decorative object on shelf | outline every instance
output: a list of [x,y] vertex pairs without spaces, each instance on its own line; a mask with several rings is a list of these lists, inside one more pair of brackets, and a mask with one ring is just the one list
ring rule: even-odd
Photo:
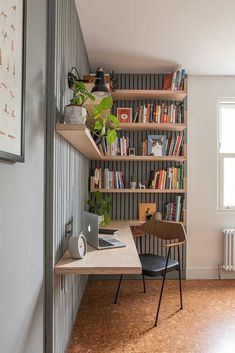
[[131,123],[132,121],[132,108],[128,108],[124,107],[125,108],[117,108],[117,117],[120,123]]
[[105,75],[103,70],[102,67],[98,67],[96,71],[95,84],[91,91],[91,92],[94,96],[98,98],[102,98],[110,96],[110,93],[105,83]]
[[146,221],[151,219],[153,214],[156,212],[156,203],[139,203],[139,220],[144,221]]
[[99,216],[100,216],[99,221],[99,225],[100,225],[104,226],[109,224],[111,220],[110,214],[111,210],[111,200],[107,195],[103,196],[99,191],[97,191],[93,193],[93,197],[87,201],[87,203],[89,208],[89,212],[90,212]]
[[139,189],[146,189],[146,185],[141,183],[140,181],[139,183]]
[[149,135],[148,138],[148,155],[157,156],[165,156],[166,154],[166,136],[164,135]]
[[135,148],[129,148],[129,156],[135,156]]
[[73,85],[72,86],[73,96],[71,100],[69,105],[65,106],[64,111],[64,120],[66,123],[79,124],[84,124],[86,120],[87,115],[87,111],[85,107],[83,106],[88,99],[92,100],[90,101],[95,101],[95,97],[87,90],[85,85],[84,83],[74,79]]
[[112,71],[109,73],[110,77],[111,84],[111,88],[114,92],[117,89],[119,89],[119,84],[118,75],[113,71]]
[[117,131],[119,122],[117,118],[112,114],[109,113],[112,107],[113,103],[112,97],[110,96],[102,99],[99,104],[94,106],[93,110],[92,115],[86,119],[86,125],[92,132],[95,137],[97,137],[106,138],[108,143],[110,144],[114,142],[116,140],[117,136]]
[[134,174],[131,176],[130,183],[130,188],[132,189],[136,189],[136,178]]
[[25,115],[24,107],[25,103],[25,84],[26,32],[26,1],[22,0],[14,0],[14,4],[9,1],[1,1],[0,8],[0,31],[1,38],[0,41],[0,75],[1,79],[0,88],[0,158],[14,162],[24,162],[24,153],[25,127],[24,123]]
[[78,235],[74,235],[70,237],[69,242],[69,249],[71,257],[77,259],[81,259],[85,257],[87,252],[87,244],[85,236],[81,233]]
[[162,220],[162,213],[160,212],[156,212],[155,215],[155,220]]

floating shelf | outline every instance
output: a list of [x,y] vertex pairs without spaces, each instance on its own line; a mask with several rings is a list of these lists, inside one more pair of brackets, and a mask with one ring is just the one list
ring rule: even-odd
[[187,124],[169,123],[119,123],[118,127],[126,131],[139,131],[150,130],[169,131],[176,131],[180,132],[185,130],[187,128],[186,125]]
[[188,92],[180,90],[179,91],[163,90],[116,90],[111,93],[114,101],[121,100],[154,100],[152,99],[161,100],[182,101],[184,100]]
[[105,193],[186,193],[186,190],[184,189],[146,189],[94,189],[96,190],[91,190],[91,192],[100,191],[98,192]]
[[182,156],[163,156],[159,157],[155,156],[102,156],[101,159],[105,161],[146,161],[157,162],[161,161],[174,162],[182,162],[186,161],[186,157]]
[[56,127],[57,132],[64,138],[74,147],[86,157],[91,160],[98,160],[102,159],[102,157],[99,150],[94,141],[90,133],[90,131],[85,125],[81,124],[57,124]]
[[160,157],[154,156],[102,156],[90,133],[90,130],[86,128],[86,126],[82,124],[56,124],[56,131],[74,147],[86,157],[91,160],[117,161],[154,161],[183,162],[187,159],[183,156],[164,156]]

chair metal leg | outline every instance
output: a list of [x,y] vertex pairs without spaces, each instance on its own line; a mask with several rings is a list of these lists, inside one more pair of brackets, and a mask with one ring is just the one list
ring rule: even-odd
[[178,247],[178,254],[179,270],[179,282],[180,298],[180,310],[183,310],[183,306],[182,295],[182,291],[181,276],[181,265],[180,258],[179,245]]
[[144,293],[146,293],[146,289],[145,280],[144,274],[143,276],[142,274],[143,282]]
[[170,252],[170,248],[169,248],[167,256],[165,269],[164,271],[162,283],[160,295],[158,305],[156,317],[154,326],[156,327],[157,326],[158,318],[160,310],[160,308],[163,292],[164,286],[167,270],[168,263]]
[[124,275],[120,275],[120,277],[117,290],[114,303],[115,305],[117,302],[117,301],[119,293],[121,283],[122,279],[122,276]]

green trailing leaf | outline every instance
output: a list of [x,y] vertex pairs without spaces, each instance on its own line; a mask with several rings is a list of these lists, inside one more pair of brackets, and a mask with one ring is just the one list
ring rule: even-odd
[[93,101],[95,100],[95,98],[87,89],[84,83],[82,82],[74,81],[72,89],[73,91],[73,98],[70,100],[71,104],[77,105],[79,106],[83,106],[87,99],[89,99]]
[[107,117],[107,119],[111,120],[114,124],[115,127],[117,127],[119,123],[119,119],[118,121],[117,117],[113,116],[115,115],[109,114]]
[[100,101],[100,103],[99,104],[102,109],[102,110],[106,110],[111,109],[113,104],[113,100],[111,96],[109,96],[104,98]]
[[112,130],[108,129],[107,132],[107,140],[109,144],[113,143],[116,139],[117,138],[117,134],[116,130]]

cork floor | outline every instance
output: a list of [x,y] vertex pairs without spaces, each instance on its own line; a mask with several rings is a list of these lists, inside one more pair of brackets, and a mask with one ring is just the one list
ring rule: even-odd
[[191,281],[183,281],[183,290],[184,310],[179,312],[178,281],[167,281],[163,297],[158,326],[153,328],[160,285],[160,281],[146,281],[147,293],[143,293],[142,281],[124,280],[120,292],[119,301],[117,305],[112,304],[117,286],[117,281],[93,281],[88,284],[75,324],[68,353],[155,353],[159,352],[164,353],[235,353],[235,281],[231,280]]

